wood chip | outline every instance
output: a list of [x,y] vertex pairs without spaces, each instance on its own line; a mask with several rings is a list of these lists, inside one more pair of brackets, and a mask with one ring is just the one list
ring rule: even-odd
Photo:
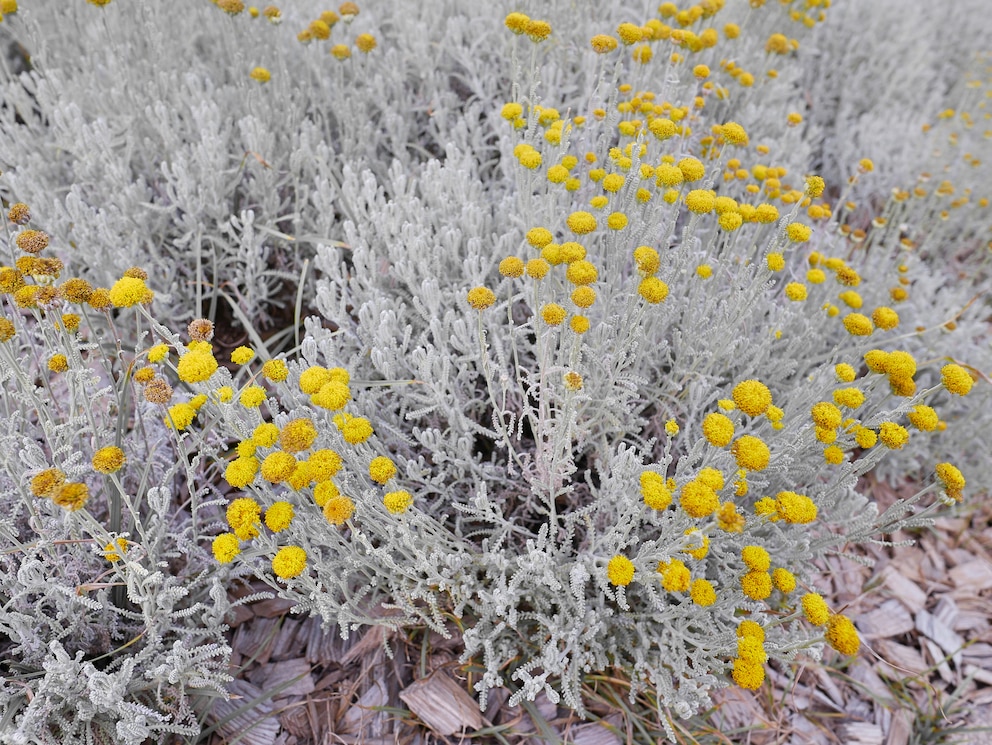
[[922,638],[921,643],[924,650],[928,653],[929,657],[941,678],[946,682],[952,684],[956,683],[955,677],[940,647],[932,640],[928,638]]
[[385,685],[380,681],[376,680],[372,684],[358,700],[347,709],[342,720],[341,728],[345,733],[358,734],[370,738],[378,738],[383,735],[385,720],[383,713],[374,711],[375,707],[387,706],[388,700],[388,695]]
[[892,713],[891,721],[885,745],[907,745],[912,729],[912,717],[909,711],[905,709],[898,709]]
[[914,619],[904,605],[896,599],[890,599],[883,602],[879,607],[858,616],[856,620],[858,630],[863,638],[868,639],[890,638],[910,632],[915,628]]
[[[303,657],[295,659],[287,660],[260,665],[249,674],[249,680],[264,690],[272,692],[274,697],[283,698],[293,696],[303,696],[315,691],[315,684],[310,665]],[[287,686],[278,690],[283,685]]]
[[919,632],[929,639],[933,640],[947,655],[952,655],[956,665],[961,665],[960,659],[961,649],[965,643],[963,638],[948,625],[935,616],[924,610],[917,613],[916,618],[916,627]]
[[278,616],[286,615],[295,604],[293,601],[282,598],[270,598],[253,603],[250,607],[256,616],[263,618],[274,618]]
[[908,608],[910,612],[915,613],[924,608],[927,597],[926,593],[914,582],[895,568],[894,564],[889,564],[882,571],[884,583],[897,599]]
[[841,726],[839,729],[842,739],[847,745],[883,745],[883,734],[881,728],[876,724],[861,722],[850,722]]
[[464,730],[475,731],[483,726],[482,714],[476,701],[449,675],[443,671],[438,671],[427,678],[414,682],[399,693],[400,698],[420,720],[441,736],[448,736]]
[[950,570],[949,575],[956,588],[960,590],[966,590],[974,594],[992,588],[992,564],[983,559],[975,559],[959,565]]
[[918,649],[887,640],[880,640],[875,645],[878,652],[883,658],[884,662],[880,663],[877,668],[878,673],[891,678],[904,678],[908,675],[920,674],[926,671],[929,667]]
[[613,715],[600,722],[591,722],[574,727],[565,732],[565,740],[572,745],[620,745],[623,741],[617,734],[609,729],[606,724],[619,728],[623,722],[618,715]]
[[[271,745],[275,740],[280,730],[279,722],[272,714],[273,705],[270,699],[264,699],[263,691],[244,679],[235,679],[228,684],[228,689],[231,694],[231,700],[215,699],[211,708],[210,719],[214,722],[224,722],[218,725],[218,732],[228,741],[236,740],[244,745]],[[229,719],[232,714],[256,699],[263,699]]]

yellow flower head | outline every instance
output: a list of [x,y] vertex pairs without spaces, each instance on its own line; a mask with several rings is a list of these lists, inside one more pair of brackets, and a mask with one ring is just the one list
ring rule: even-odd
[[808,496],[802,495],[789,491],[782,491],[777,494],[775,501],[775,508],[778,518],[793,524],[808,524],[816,519],[818,510],[816,506]]
[[95,470],[101,473],[109,474],[118,471],[124,465],[125,459],[125,455],[121,448],[114,446],[107,446],[96,451],[92,459],[92,465]]
[[665,480],[660,474],[652,471],[643,471],[640,476],[640,484],[641,492],[645,505],[654,510],[664,510],[672,503],[672,496],[671,492],[667,487]]
[[231,533],[223,533],[214,538],[212,545],[212,549],[215,559],[221,564],[230,563],[240,552],[240,543],[237,536]]
[[751,570],[741,576],[740,581],[742,591],[748,597],[754,600],[766,600],[771,594],[772,588],[771,575],[766,571],[761,571]]
[[948,496],[960,501],[966,482],[960,470],[950,463],[945,462],[936,464],[935,470],[937,477]]
[[308,418],[298,418],[289,421],[280,432],[278,441],[281,448],[290,454],[308,449],[316,440],[318,433],[313,421]]
[[270,506],[266,511],[265,516],[265,525],[272,531],[277,533],[287,528],[290,524],[295,514],[293,505],[285,501],[277,501]]
[[801,604],[803,612],[807,620],[812,624],[816,626],[822,626],[828,622],[830,615],[829,609],[826,602],[822,596],[816,593],[806,593],[801,600]]
[[658,562],[657,571],[661,576],[662,587],[668,592],[684,592],[690,589],[691,575],[690,571],[682,561],[678,559]]
[[719,508],[719,499],[715,491],[709,486],[697,479],[689,482],[682,487],[680,498],[680,504],[685,512],[691,517],[701,519],[713,514]]
[[969,393],[974,384],[974,380],[965,368],[956,364],[947,364],[941,368],[941,382],[948,391],[953,394],[963,396]]
[[280,548],[272,560],[272,568],[274,573],[279,577],[283,579],[289,579],[300,575],[306,567],[307,556],[305,550],[297,546],[288,546]]
[[860,641],[856,628],[848,617],[838,614],[833,614],[828,619],[825,637],[830,646],[843,654],[850,655],[855,655],[859,649]]
[[734,427],[733,423],[726,415],[714,412],[705,417],[702,424],[702,430],[704,436],[710,444],[716,447],[725,447],[732,441],[734,434]]
[[607,576],[610,582],[616,586],[624,586],[629,585],[632,581],[634,576],[635,570],[634,564],[627,558],[621,555],[616,555],[608,561],[607,572]]
[[243,365],[250,361],[255,355],[254,351],[248,347],[244,346],[240,346],[231,352],[231,360],[234,364]]
[[383,498],[384,505],[389,512],[393,514],[401,514],[407,511],[413,502],[413,496],[407,491],[401,490],[386,493]]
[[751,379],[737,384],[732,391],[732,396],[735,404],[742,412],[753,418],[764,414],[772,403],[772,394],[766,385],[757,380]]
[[183,382],[192,383],[203,382],[209,379],[218,368],[218,364],[209,348],[191,346],[190,350],[181,356],[177,365],[177,372],[179,377]]
[[125,276],[118,280],[109,291],[109,300],[116,307],[130,307],[137,304],[149,304],[155,295],[145,284],[143,280],[138,278]]
[[396,475],[397,469],[394,463],[388,457],[382,456],[377,456],[370,461],[369,470],[370,478],[377,483],[384,484]]
[[748,545],[743,547],[741,553],[742,561],[747,565],[750,570],[765,572],[769,570],[770,564],[770,555],[764,548],[756,545]]

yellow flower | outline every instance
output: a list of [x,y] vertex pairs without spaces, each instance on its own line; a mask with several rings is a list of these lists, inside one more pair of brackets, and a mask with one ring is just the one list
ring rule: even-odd
[[974,384],[974,381],[966,369],[956,364],[947,364],[941,368],[941,382],[948,391],[953,394],[963,396],[969,393]]
[[579,286],[589,285],[596,281],[598,276],[598,272],[595,266],[590,262],[584,259],[571,262],[566,271],[566,279],[573,284]]
[[765,640],[765,632],[763,627],[755,621],[745,619],[740,622],[736,630],[736,637],[741,638],[748,637],[756,639],[762,645]]
[[591,41],[591,45],[594,51],[598,54],[605,54],[616,49],[618,45],[617,39],[611,36],[603,34],[599,34],[592,37]]
[[555,303],[549,303],[542,306],[540,310],[542,318],[549,326],[557,326],[564,322],[567,316],[567,312],[562,306]]
[[871,335],[874,329],[871,319],[864,315],[859,313],[850,313],[844,317],[843,322],[846,330],[853,336],[866,336]]
[[268,83],[271,77],[270,72],[265,67],[257,66],[251,70],[249,77],[258,82],[263,83]]
[[740,581],[743,593],[748,597],[755,600],[765,600],[770,596],[772,587],[770,574],[766,571],[758,571],[752,570],[741,576]]
[[627,558],[621,555],[616,555],[608,561],[607,572],[607,576],[610,582],[616,586],[628,586],[632,581],[634,576],[635,570],[634,564]]
[[270,506],[266,511],[265,516],[265,524],[272,532],[280,532],[289,526],[294,516],[294,510],[293,505],[285,501],[277,501]]
[[374,433],[370,422],[365,417],[350,417],[345,421],[343,421],[339,428],[346,442],[350,444],[358,444],[366,441]]
[[413,498],[409,492],[404,490],[399,490],[386,493],[383,498],[384,505],[389,512],[393,514],[401,514],[407,511],[412,504]]
[[504,22],[507,28],[511,30],[514,34],[521,35],[526,32],[527,25],[531,19],[525,14],[517,12],[512,12],[505,17]]
[[149,349],[147,356],[149,362],[154,363],[160,362],[168,356],[169,348],[167,344],[156,344]]
[[874,310],[872,314],[872,320],[877,327],[884,330],[890,330],[896,328],[899,324],[899,316],[895,311],[887,307],[883,306]]
[[714,513],[719,508],[719,498],[711,487],[700,481],[695,480],[689,482],[682,487],[680,499],[680,504],[685,512],[691,517],[699,519],[706,517]]
[[735,146],[746,146],[749,142],[749,138],[744,128],[739,124],[735,122],[726,122],[720,129],[720,133],[724,140],[728,143]]
[[855,655],[859,649],[860,641],[856,628],[848,617],[838,614],[834,614],[829,617],[825,634],[826,641],[835,649],[843,654],[850,655]]
[[374,481],[380,484],[385,484],[396,475],[397,471],[395,464],[387,457],[383,456],[377,456],[370,461],[369,470],[370,478]]
[[702,607],[707,607],[713,605],[716,600],[716,593],[714,587],[708,580],[702,579],[695,579],[690,586],[690,595],[693,603]]
[[212,550],[216,560],[223,564],[231,562],[240,552],[240,544],[237,536],[231,533],[223,533],[214,538],[212,545]]
[[322,508],[331,500],[341,495],[340,492],[335,484],[328,480],[326,481],[320,481],[314,488],[313,495],[315,503]]
[[786,226],[786,235],[791,242],[800,243],[808,241],[811,236],[811,228],[803,223],[793,222]]
[[705,417],[702,424],[702,429],[704,436],[710,444],[716,447],[724,447],[730,443],[734,435],[734,426],[732,421],[725,415],[713,412]]
[[177,373],[181,381],[189,383],[203,382],[209,379],[218,368],[218,364],[210,349],[198,346],[193,349],[192,345],[189,350],[181,356],[177,365]]
[[125,454],[121,448],[114,446],[108,446],[95,451],[91,462],[94,469],[101,473],[108,474],[116,472],[124,465],[125,459]]
[[684,592],[690,589],[691,574],[690,571],[682,561],[678,559],[672,559],[671,561],[658,563],[657,572],[662,575],[661,581],[663,589],[669,592]]
[[330,498],[323,506],[323,513],[326,520],[330,523],[336,526],[341,526],[354,515],[355,507],[354,502],[349,498],[345,496],[338,495]]
[[298,418],[289,421],[280,432],[278,441],[281,448],[290,454],[308,449],[317,438],[318,433],[313,421],[308,418]]
[[670,419],[666,421],[665,426],[666,433],[671,437],[678,435],[680,430],[679,426],[675,420],[676,419]]
[[320,482],[326,481],[338,473],[342,465],[342,459],[335,451],[328,449],[321,449],[312,452],[308,460],[311,475],[315,481]]
[[355,45],[360,52],[367,54],[377,47],[377,41],[372,34],[364,33],[358,35],[355,39]]
[[633,251],[633,257],[639,273],[643,276],[649,276],[657,272],[660,266],[660,257],[658,253],[655,249],[648,246],[640,246]]
[[791,282],[786,285],[785,290],[786,297],[790,300],[796,302],[801,302],[806,300],[808,296],[807,287],[801,283],[795,282]]
[[179,431],[186,429],[192,422],[195,417],[197,412],[196,408],[189,403],[178,403],[168,408],[168,416],[164,418],[166,425]]
[[834,368],[836,377],[841,382],[852,382],[856,376],[856,372],[852,366],[846,363],[838,363]]
[[672,496],[671,492],[667,487],[665,481],[661,475],[652,471],[643,471],[640,476],[640,484],[642,497],[646,505],[653,510],[664,510],[672,503]]
[[767,654],[764,649],[763,642],[757,638],[745,635],[738,637],[737,646],[737,655],[739,659],[760,664],[767,661]]
[[960,470],[950,463],[949,462],[938,463],[935,467],[936,474],[944,489],[950,497],[960,501],[966,482]]
[[770,555],[764,548],[756,545],[747,545],[742,548],[741,553],[742,561],[747,565],[750,570],[765,572],[769,570],[770,564]]
[[702,179],[705,174],[705,168],[700,160],[693,157],[685,157],[678,161],[678,167],[681,171],[683,175],[683,179],[688,182],[694,182]]
[[769,270],[775,272],[782,271],[785,266],[784,256],[779,253],[770,253],[766,258],[766,263]]
[[129,545],[126,539],[118,537],[114,543],[114,541],[107,543],[103,548],[103,555],[108,561],[115,562],[120,561],[128,549]]
[[492,290],[483,286],[477,286],[467,293],[467,301],[472,308],[478,310],[483,310],[489,307],[495,303],[496,297]]
[[263,377],[272,382],[282,382],[286,380],[288,376],[288,368],[286,364],[283,360],[273,359],[264,363],[261,370]]
[[775,501],[775,506],[777,517],[793,524],[808,524],[816,519],[818,511],[816,506],[808,496],[802,495],[789,491],[782,491],[777,494]]
[[745,660],[736,657],[733,662],[733,668],[732,675],[734,682],[742,688],[748,690],[756,690],[762,685],[765,675],[763,666],[758,663]]
[[499,270],[500,274],[507,277],[516,278],[522,276],[524,269],[524,262],[518,257],[514,256],[510,256],[503,259],[499,265]]
[[240,404],[246,408],[257,408],[266,400],[267,396],[264,388],[256,385],[250,385],[243,390],[239,397]]
[[811,175],[806,178],[805,185],[805,190],[808,196],[815,198],[820,197],[825,189],[825,182],[823,178],[819,176]]
[[735,441],[731,447],[731,452],[740,468],[750,471],[762,471],[768,466],[770,458],[770,448],[759,438],[752,435],[743,435]]
[[883,444],[892,449],[900,449],[908,442],[909,436],[909,432],[903,427],[893,422],[883,422],[879,428],[879,438]]
[[626,22],[620,24],[617,29],[617,33],[624,45],[628,46],[640,41],[644,38],[644,33],[643,28],[632,23]]
[[274,484],[287,480],[293,473],[297,466],[297,461],[291,454],[281,451],[274,451],[267,456],[262,462],[261,467],[261,474],[264,479]]
[[68,361],[65,355],[61,354],[56,354],[49,357],[47,365],[49,370],[56,373],[66,372],[69,368]]
[[130,307],[137,304],[148,304],[153,298],[154,294],[147,287],[142,279],[126,276],[118,280],[109,291],[109,301],[116,307]]
[[667,297],[669,293],[669,289],[666,283],[654,276],[650,276],[641,280],[638,287],[638,293],[644,300],[650,304],[657,304],[663,302]]
[[320,387],[320,389],[311,398],[311,403],[322,408],[333,411],[337,411],[343,408],[349,401],[351,397],[349,387],[345,384],[338,380],[329,380]]
[[717,514],[717,524],[720,529],[726,532],[733,533],[739,533],[743,531],[746,522],[744,516],[739,513],[736,505],[732,502],[728,501],[721,504]]
[[933,431],[937,429],[939,422],[939,418],[937,413],[932,407],[920,404],[913,407],[911,411],[907,413],[907,417],[913,426],[922,431]]
[[830,615],[829,609],[826,602],[822,596],[816,593],[806,593],[801,600],[801,604],[803,612],[807,620],[812,624],[818,626],[822,626],[828,622]]
[[258,532],[256,526],[260,523],[261,509],[258,503],[254,499],[243,497],[234,500],[229,504],[226,513],[227,522],[233,531],[243,540],[257,536]]
[[248,347],[244,346],[240,346],[231,352],[231,360],[234,364],[243,365],[250,361],[255,355],[254,351]]
[[269,421],[256,426],[252,434],[252,438],[259,447],[272,447],[277,441],[279,434],[279,430],[277,426]]
[[344,44],[337,44],[330,47],[329,53],[339,60],[344,60],[351,57],[351,52],[348,46]]
[[597,225],[595,217],[591,213],[583,211],[577,211],[571,213],[567,219],[566,222],[570,230],[577,234],[581,235],[590,233],[595,230]]
[[297,546],[287,546],[280,548],[272,560],[272,568],[274,573],[279,577],[283,579],[289,579],[300,575],[306,567],[307,556],[305,550]]
[[716,197],[712,192],[702,189],[695,189],[688,192],[685,198],[685,202],[688,209],[692,212],[698,214],[702,214],[707,213],[713,210]]
[[829,402],[819,402],[812,407],[811,412],[811,416],[816,426],[825,429],[835,429],[840,426],[843,418],[841,411],[833,404]]
[[534,258],[536,259],[531,259],[526,263],[525,270],[529,277],[539,280],[544,278],[550,269],[550,264],[542,258]]
[[783,593],[788,594],[794,591],[797,583],[794,574],[783,568],[776,568],[772,573],[772,581],[775,587]]
[[865,398],[864,394],[858,388],[850,387],[848,388],[839,389],[833,393],[834,400],[837,405],[852,409],[856,409],[863,405]]
[[772,395],[767,386],[759,381],[751,379],[743,381],[735,386],[732,392],[733,401],[741,411],[749,416],[756,417],[764,414],[772,403]]

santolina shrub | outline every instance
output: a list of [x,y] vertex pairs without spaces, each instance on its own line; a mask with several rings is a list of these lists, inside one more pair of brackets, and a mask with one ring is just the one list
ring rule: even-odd
[[[254,9],[222,0],[191,4],[185,16],[151,6],[131,44],[173,52],[149,66],[111,36],[103,37],[112,70],[162,97],[118,120],[127,148],[108,139],[104,116],[119,117],[96,69],[73,73],[66,53],[87,43],[25,17],[22,31],[51,61],[6,82],[11,107],[2,114],[7,266],[1,268],[4,405],[21,425],[8,435],[3,492],[16,526],[5,535],[5,598],[20,602],[8,657],[45,678],[44,695],[5,673],[3,735],[9,741],[109,734],[130,743],[159,732],[195,733],[198,690],[222,689],[224,580],[252,574],[345,636],[367,625],[426,625],[446,636],[461,627],[465,658],[484,666],[472,683],[484,707],[490,688],[508,686],[511,705],[543,693],[581,712],[584,676],[617,668],[677,717],[706,706],[716,686],[761,687],[770,664],[788,670],[799,654],[858,653],[858,629],[813,582],[819,558],[912,526],[987,489],[988,455],[966,446],[989,419],[988,208],[977,166],[986,150],[987,60],[977,57],[960,87],[930,112],[925,162],[882,169],[870,147],[836,163],[817,152],[834,133],[808,109],[805,88],[820,92],[805,49],[837,42],[829,2],[662,4],[647,18],[556,8],[489,18],[487,30],[463,13],[439,25],[440,4],[399,5],[405,25],[392,27],[376,9]],[[87,661],[129,633],[119,622],[102,646],[62,647],[72,588],[100,571],[110,572],[76,625],[143,620],[154,630],[147,651],[121,650],[104,670]],[[866,474],[921,483],[916,495],[880,512],[858,480]],[[122,2],[68,10],[80,27],[121,31],[138,16]],[[73,568],[44,592],[62,602],[48,627],[28,633],[32,605],[58,561]],[[175,54],[183,35],[161,33],[161,23],[186,24],[203,57]],[[72,713],[70,677],[83,675],[93,709]],[[67,75],[90,87],[86,100],[65,99]],[[171,607],[155,606],[151,578],[170,587]],[[433,27],[444,28],[444,45],[420,47]],[[41,156],[51,142],[67,146],[54,164]],[[168,66],[182,58],[200,77]],[[151,665],[167,641],[174,655]]]

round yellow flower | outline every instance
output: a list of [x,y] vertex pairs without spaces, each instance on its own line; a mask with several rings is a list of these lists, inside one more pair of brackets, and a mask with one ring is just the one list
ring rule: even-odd
[[746,146],[749,142],[749,138],[744,128],[739,124],[735,122],[726,122],[720,129],[720,134],[727,143],[736,146]]
[[407,511],[413,502],[413,496],[407,491],[401,490],[386,493],[383,498],[384,505],[389,512],[393,514],[401,514]]
[[597,225],[595,217],[591,213],[583,211],[577,211],[571,213],[567,219],[566,222],[570,230],[577,234],[582,235],[590,233],[595,230]]
[[786,226],[786,235],[791,242],[800,243],[808,241],[811,236],[811,228],[803,223],[793,222]]
[[702,189],[693,189],[686,194],[685,201],[687,208],[692,212],[698,214],[704,214],[712,211],[714,207],[716,197],[712,192]]
[[212,550],[215,558],[218,562],[223,564],[230,563],[240,552],[240,543],[237,536],[231,533],[222,533],[214,538],[212,545]]
[[377,47],[377,41],[373,35],[366,33],[358,35],[355,39],[355,45],[359,50],[361,52],[367,54]]
[[297,466],[297,461],[295,457],[288,453],[281,451],[276,451],[271,453],[262,461],[261,468],[261,474],[263,478],[273,484],[282,482],[290,478]]
[[900,449],[908,442],[909,436],[909,432],[903,427],[893,422],[883,422],[879,428],[879,438],[883,444],[892,449]]
[[772,581],[775,587],[784,594],[788,594],[794,591],[797,585],[795,577],[791,572],[783,568],[776,568],[772,573]]
[[830,646],[843,654],[850,655],[855,655],[860,647],[860,641],[856,628],[848,617],[838,614],[833,614],[828,619],[825,637]]
[[816,519],[818,511],[816,506],[808,496],[802,495],[789,491],[782,491],[777,494],[775,501],[775,507],[778,518],[793,524],[808,524]]
[[259,66],[253,68],[249,74],[250,78],[260,83],[268,83],[271,77],[270,71],[263,67]]
[[551,326],[557,326],[564,322],[567,316],[567,312],[562,306],[555,303],[548,303],[541,307],[541,315],[544,322]]
[[729,448],[739,468],[743,468],[749,471],[764,471],[768,466],[768,462],[771,458],[771,451],[761,439],[752,435],[740,435]]
[[716,600],[716,592],[712,584],[708,580],[702,579],[697,579],[692,581],[690,588],[690,596],[694,604],[704,607],[712,606]]
[[966,369],[956,364],[947,364],[941,368],[941,382],[948,391],[953,394],[963,396],[969,393],[974,384],[974,381]]
[[665,480],[660,474],[652,471],[643,471],[640,476],[640,482],[641,492],[645,505],[654,510],[664,510],[672,503],[672,493],[667,487]]
[[380,484],[385,484],[396,475],[397,471],[395,464],[387,457],[383,456],[377,456],[370,461],[369,470],[370,478],[374,481]]
[[603,34],[599,34],[592,37],[591,41],[591,45],[594,51],[598,54],[605,54],[616,49],[618,45],[617,39],[611,36]]
[[699,519],[712,515],[719,508],[719,499],[715,491],[709,486],[698,480],[688,482],[682,488],[680,498],[680,504],[685,512],[691,517]]
[[628,586],[632,581],[634,576],[635,570],[634,564],[627,558],[621,555],[616,555],[608,561],[607,571],[607,575],[610,582],[616,586]]
[[666,562],[659,562],[657,570],[661,577],[662,587],[668,592],[684,592],[690,589],[691,572],[681,560],[675,558],[670,561]]
[[197,347],[192,348],[180,357],[177,367],[178,376],[183,382],[192,383],[203,382],[209,379],[218,368],[218,364],[209,348]]
[[641,280],[638,287],[638,293],[644,300],[650,304],[657,304],[663,302],[667,297],[669,293],[669,289],[667,284],[656,277],[650,276]]
[[308,418],[298,418],[289,421],[280,431],[278,440],[280,447],[288,453],[293,453],[307,450],[316,440],[318,433],[313,421]]
[[367,440],[374,433],[371,424],[366,418],[360,417],[353,417],[344,422],[340,428],[345,441],[351,444],[358,444]]
[[244,346],[240,346],[231,352],[231,360],[234,364],[243,365],[250,361],[255,355],[254,351],[248,347]]
[[277,501],[270,506],[266,511],[265,516],[265,524],[273,532],[280,532],[289,526],[295,514],[293,505],[285,501]]
[[949,496],[960,501],[966,482],[960,470],[950,463],[945,462],[936,464],[935,471],[938,479]]
[[771,594],[772,588],[771,575],[766,571],[758,571],[752,570],[741,576],[740,581],[742,592],[748,597],[755,600],[766,600]]
[[247,457],[239,457],[227,465],[225,472],[225,479],[232,487],[240,489],[245,487],[253,481],[259,469],[259,460],[253,456]]
[[822,626],[828,622],[830,615],[829,609],[826,602],[822,596],[816,593],[806,593],[801,600],[801,604],[803,612],[807,620],[812,624],[816,626]]
[[312,452],[308,460],[311,475],[315,481],[320,482],[326,481],[338,473],[341,468],[343,463],[339,454],[332,450],[328,449],[320,449]]
[[283,360],[277,359],[272,359],[264,363],[261,370],[263,377],[271,382],[282,382],[286,380],[289,372],[286,364]]
[[741,553],[742,561],[747,565],[750,570],[765,572],[769,570],[770,564],[770,556],[767,550],[760,546],[754,545],[747,545],[742,548]]
[[251,385],[244,389],[239,396],[239,403],[246,408],[257,408],[266,400],[267,396],[264,388],[256,385]]
[[843,324],[848,333],[854,336],[868,336],[873,333],[874,327],[872,321],[865,315],[858,313],[850,313],[845,316],[843,320]]
[[305,550],[297,546],[288,546],[280,548],[272,560],[272,568],[274,573],[279,577],[283,579],[289,579],[300,575],[306,567],[307,556]]
[[518,257],[514,256],[510,256],[503,259],[499,265],[499,271],[502,276],[514,278],[522,276],[524,271],[524,262]]
[[912,425],[920,431],[933,431],[937,429],[939,422],[939,417],[936,411],[932,407],[921,404],[913,407],[911,411],[907,413],[907,417]]
[[888,307],[882,306],[874,310],[872,314],[872,320],[877,327],[884,330],[890,330],[896,328],[899,324],[899,316],[895,311]]
[[732,676],[736,684],[742,688],[748,690],[756,690],[761,687],[765,676],[764,669],[761,664],[741,659],[736,657],[733,662],[733,667]]
[[495,293],[490,289],[483,286],[478,286],[467,292],[467,300],[470,306],[476,310],[484,310],[494,304],[496,299]]
[[354,502],[349,498],[345,496],[339,495],[330,498],[323,506],[323,513],[326,520],[337,527],[342,525],[353,516],[355,509]]
[[119,537],[116,541],[107,543],[103,548],[103,555],[108,561],[117,562],[121,560],[123,556],[128,551],[129,545],[127,540]]
[[738,409],[749,416],[756,417],[764,414],[772,403],[772,394],[766,385],[757,380],[751,379],[737,383],[732,392],[732,398]]
[[703,435],[712,446],[719,447],[725,447],[732,441],[734,434],[734,426],[732,421],[725,415],[718,413],[711,413],[706,416],[703,421],[702,426]]
[[100,473],[109,474],[118,471],[125,464],[125,454],[121,448],[114,446],[108,446],[95,451],[91,462],[94,469]]
[[125,276],[118,280],[109,291],[109,301],[116,307],[130,307],[137,304],[147,304],[153,299],[154,295],[141,278]]

